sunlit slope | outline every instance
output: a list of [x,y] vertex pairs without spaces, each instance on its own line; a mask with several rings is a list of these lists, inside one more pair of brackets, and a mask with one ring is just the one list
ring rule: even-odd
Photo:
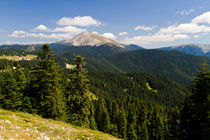
[[23,139],[27,140],[38,139],[42,140],[57,139],[84,140],[117,140],[117,138],[101,132],[88,129],[84,129],[79,127],[73,126],[63,122],[45,119],[44,119],[40,117],[25,113],[7,111],[7,110],[0,109],[0,139]]

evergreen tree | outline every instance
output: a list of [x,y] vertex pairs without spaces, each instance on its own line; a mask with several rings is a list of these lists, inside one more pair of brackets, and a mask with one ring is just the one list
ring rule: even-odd
[[163,131],[164,133],[163,129],[163,126],[160,114],[159,115],[160,110],[157,109],[159,108],[154,108],[154,109],[151,115],[149,129],[150,138],[154,140],[164,139],[163,138],[163,134],[164,136]]
[[19,88],[19,92],[22,94],[24,94],[26,86],[27,81],[26,78],[26,77],[20,65],[18,63],[13,71],[13,74],[15,79],[17,83],[17,85]]
[[192,94],[186,101],[181,111],[181,126],[180,126],[182,131],[181,134],[181,138],[184,139],[204,139],[202,140],[208,139],[210,127],[208,124],[209,120],[209,112],[208,99],[210,95],[210,71],[209,71],[206,63],[204,63],[203,66],[199,72],[198,71],[197,77],[194,78],[193,83]]
[[149,140],[149,136],[147,127],[146,123],[147,125],[146,120],[143,124],[143,128],[144,132],[143,130],[143,136],[145,140]]
[[177,140],[181,139],[179,138],[180,134],[180,110],[176,109],[174,110],[172,110],[169,115],[168,119],[169,119],[168,123],[169,129],[169,136],[167,136],[171,138],[169,139]]
[[117,101],[113,101],[111,105],[112,111],[111,109],[110,115],[110,119],[112,123],[116,123],[117,119],[117,118],[119,115],[119,108],[117,103],[115,102]]
[[123,107],[121,107],[119,111],[119,114],[116,121],[117,123],[118,130],[119,136],[120,137],[125,139],[126,137],[127,126],[127,122],[125,114],[125,111]]
[[89,114],[90,127],[91,129],[96,130],[97,128],[97,126],[95,120],[95,115],[93,103],[91,103],[90,106],[90,116]]
[[33,68],[31,72],[31,91],[30,95],[32,99],[33,106],[36,110],[38,114],[42,115],[43,117],[57,119],[64,119],[65,115],[65,110],[64,97],[62,91],[61,93],[60,76],[60,69],[55,62],[54,57],[48,44],[43,44],[41,48],[41,51],[38,51],[37,56],[38,54],[37,63]]
[[[28,112],[32,112],[32,106],[30,100],[30,98],[29,98],[27,93],[26,92],[27,80],[25,74],[22,69],[23,69],[18,63],[13,71],[13,74],[16,81],[18,88],[19,86],[18,94],[22,96],[21,101],[22,99],[22,105],[21,110],[24,111]],[[29,90],[28,92],[30,92]]]
[[96,104],[95,118],[97,125],[98,130],[102,131],[107,133],[110,132],[111,126],[110,120],[107,108],[106,109],[105,100],[103,99],[99,99]]
[[13,110],[21,110],[22,106],[22,102],[23,94],[19,92],[20,88],[19,88],[15,79],[12,72],[7,72],[9,73],[5,73],[3,77],[2,83],[1,87],[2,85],[1,92],[2,92],[0,96],[1,96],[0,99],[1,99],[0,102],[1,106],[6,109]]
[[89,127],[89,116],[90,114],[89,109],[90,107],[89,106],[91,102],[91,97],[90,97],[92,93],[90,93],[89,88],[89,82],[86,75],[87,73],[86,69],[82,68],[85,64],[84,59],[80,56],[76,56],[75,66],[70,72],[68,76],[69,80],[68,82],[69,84],[67,90],[66,97],[67,95],[67,105],[68,121],[76,125],[87,127]]
[[137,134],[136,136],[135,130],[133,124],[131,124],[128,129],[127,135],[127,139],[130,140],[136,140],[137,138]]

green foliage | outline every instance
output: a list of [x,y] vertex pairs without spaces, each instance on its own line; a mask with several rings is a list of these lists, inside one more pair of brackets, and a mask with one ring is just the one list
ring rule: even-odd
[[129,126],[127,134],[127,139],[130,140],[136,140],[137,138],[137,136],[134,129],[133,124]]
[[[155,74],[145,73],[136,73],[120,74],[105,72],[96,72],[92,73],[89,73],[90,84],[91,86],[90,88],[92,92],[98,96],[102,96],[114,98],[119,97],[128,96],[133,96],[142,99],[148,100],[168,106],[174,106],[179,105],[183,102],[185,97],[189,95],[189,91],[186,88],[172,80],[166,77],[163,77]],[[158,94],[155,94],[147,89],[146,85],[149,81],[150,84],[153,88],[158,90]]]
[[92,102],[90,105],[90,113],[89,118],[90,124],[90,128],[94,130],[97,130],[97,125],[95,121],[95,117],[94,106]]
[[99,101],[97,101],[95,114],[95,118],[97,125],[98,130],[105,132],[109,132],[110,128],[110,120],[107,108],[106,109],[105,101],[103,99],[99,99]]
[[3,79],[1,81],[1,89],[0,100],[1,98],[0,102],[0,106],[3,108],[11,110],[21,110],[22,103],[23,93],[20,92],[20,88],[19,88],[15,79],[13,75],[13,73],[9,72],[8,73],[4,73]]
[[[70,70],[60,68],[55,62],[55,59],[48,44],[44,44],[38,52],[38,57],[36,60],[29,62],[24,61],[16,62],[5,60],[0,60],[0,108],[24,111],[32,113],[36,113],[48,118],[67,121],[73,124],[105,132],[124,139],[152,139],[156,140],[163,139],[205,139],[209,138],[210,114],[210,97],[209,93],[210,89],[210,73],[207,66],[203,66],[196,77],[193,81],[192,90],[192,95],[188,98],[190,94],[188,89],[177,83],[169,78],[150,73],[122,73],[100,72],[92,72],[88,74],[84,64],[88,63],[87,68],[94,70],[125,72],[137,72],[141,71],[154,72],[170,77],[183,82],[183,78],[188,79],[199,66],[198,65],[203,58],[191,56],[176,52],[150,51],[146,50],[123,53],[107,57],[87,57],[86,61],[80,56],[73,53],[68,57],[66,53],[66,58],[57,58],[60,62],[73,61],[73,57],[76,56],[75,67]],[[184,104],[183,108],[179,109],[186,97],[187,99]],[[165,57],[169,57],[169,61],[165,61]],[[181,68],[186,63],[187,67]],[[17,69],[12,69],[14,65]]]
[[181,130],[181,135],[182,139],[208,139],[209,137],[209,131],[210,127],[209,123],[210,119],[209,114],[210,110],[209,106],[210,86],[210,71],[209,71],[206,63],[204,63],[203,66],[199,72],[198,71],[197,77],[195,77],[193,81],[192,94],[186,101],[181,111],[181,125],[180,125],[182,132]]
[[148,90],[153,92],[156,93],[158,92],[158,90],[154,90],[154,89],[150,87],[149,83],[147,81],[146,86]]
[[68,84],[66,96],[67,96],[67,107],[68,121],[76,125],[87,127],[89,127],[89,117],[90,113],[89,111],[91,100],[90,96],[89,95],[89,87],[88,80],[86,77],[86,71],[83,67],[85,63],[84,62],[83,58],[81,56],[77,56],[76,59],[75,63],[76,67],[71,70],[68,75]]
[[[95,55],[85,55],[85,51],[82,53],[78,51],[74,51],[74,55],[77,54],[83,55],[88,63],[86,66],[87,70],[93,72],[99,71],[120,72],[145,72],[156,73],[165,76],[170,77],[170,78],[183,84],[189,84],[189,79],[190,81],[191,77],[195,75],[197,70],[199,69],[205,57],[194,56],[192,55],[186,54],[176,51],[151,50],[138,50],[136,51],[131,51],[118,53],[113,55],[105,56],[104,57],[101,53],[99,56]],[[60,55],[57,60],[62,64],[67,63],[72,63],[72,52],[67,53]],[[209,63],[210,65],[210,58],[207,58],[207,63]],[[77,47],[78,50],[81,49]]]
[[35,108],[38,114],[42,115],[44,117],[58,119],[62,119],[65,115],[65,107],[64,100],[63,102],[64,97],[61,91],[61,86],[59,82],[61,80],[60,77],[60,69],[55,62],[54,57],[54,55],[50,52],[50,48],[48,44],[44,44],[41,49],[43,50],[39,51],[38,52],[38,59],[36,64],[33,68],[31,72],[31,91],[30,95],[32,99],[33,108]]

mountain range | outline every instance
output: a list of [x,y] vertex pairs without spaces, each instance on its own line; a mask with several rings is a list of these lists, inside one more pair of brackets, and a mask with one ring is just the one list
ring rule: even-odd
[[161,48],[159,49],[166,50],[175,50],[189,54],[195,55],[198,56],[205,56],[210,57],[210,44],[184,44],[182,45],[171,46],[169,47]]
[[[50,45],[52,49],[56,54],[60,54],[65,53],[70,51],[76,53],[80,54],[84,56],[92,56],[111,55],[116,54],[120,52],[124,52],[129,51],[144,49],[143,47],[134,44],[130,44],[128,45],[120,43],[115,40],[108,38],[102,36],[94,33],[86,32],[86,31],[79,34],[70,39],[63,40],[55,43],[51,43]],[[184,44],[180,45],[158,48],[161,50],[170,50],[168,51],[174,50],[189,54],[195,55],[198,56],[203,56],[210,57],[210,44]],[[12,49],[30,52],[34,51],[41,46],[40,44],[32,45],[23,45],[15,44],[13,45],[4,45],[0,46],[0,49]]]
[[[157,49],[145,49],[137,45],[132,44],[128,45],[122,44],[114,40],[92,33],[86,32],[82,32],[76,36],[71,39],[65,40],[50,44],[52,50],[56,55],[56,60],[60,65],[65,66],[68,64],[73,64],[73,59],[76,55],[80,55],[84,57],[87,64],[86,67],[89,71],[98,71],[121,72],[144,72],[157,73],[161,75],[169,77],[174,80],[181,82],[186,82],[190,80],[196,73],[205,59],[207,59],[207,63],[210,63],[209,55],[210,57],[210,45],[192,44],[173,46]],[[21,51],[31,52],[35,52],[42,45],[2,45],[0,49],[13,49]]]

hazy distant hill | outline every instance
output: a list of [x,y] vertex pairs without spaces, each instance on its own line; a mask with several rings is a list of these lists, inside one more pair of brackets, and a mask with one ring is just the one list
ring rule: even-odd
[[12,49],[20,51],[32,52],[37,50],[37,47],[40,45],[25,45],[16,44],[12,45],[4,45],[0,46],[0,50],[8,49]]
[[172,46],[164,48],[160,48],[160,49],[165,50],[175,50],[190,54],[200,56],[205,56],[210,57],[210,44],[186,44],[182,45]]

